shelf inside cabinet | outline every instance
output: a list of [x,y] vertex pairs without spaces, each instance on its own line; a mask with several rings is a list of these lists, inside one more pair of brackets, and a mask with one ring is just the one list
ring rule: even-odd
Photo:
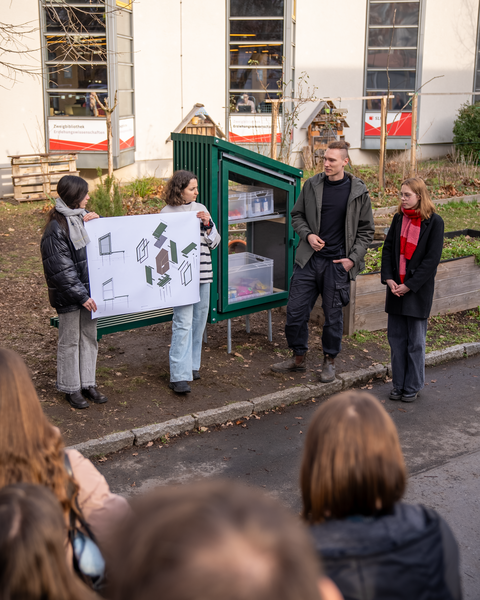
[[261,221],[270,220],[274,221],[277,220],[284,219],[286,215],[285,213],[271,213],[266,215],[253,217],[244,217],[237,219],[228,219],[229,226],[230,224],[245,223]]

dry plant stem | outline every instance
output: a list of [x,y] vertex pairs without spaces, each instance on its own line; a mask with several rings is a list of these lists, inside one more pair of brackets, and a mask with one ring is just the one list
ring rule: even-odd
[[[95,93],[94,94],[95,99],[98,104],[104,111],[106,115],[107,137],[108,168],[108,177],[113,179],[113,146],[112,123],[112,118],[111,116],[117,105],[117,92],[116,90],[114,99],[114,103],[111,108],[108,103],[109,101],[108,96],[103,103],[99,100]],[[111,200],[113,200],[113,186],[112,184],[110,191]]]

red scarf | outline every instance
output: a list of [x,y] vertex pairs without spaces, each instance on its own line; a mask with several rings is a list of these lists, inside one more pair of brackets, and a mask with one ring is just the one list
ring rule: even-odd
[[418,243],[420,233],[421,221],[421,217],[416,209],[402,209],[403,215],[400,240],[400,258],[399,263],[400,279],[401,283],[404,283],[406,272],[406,261],[411,259]]

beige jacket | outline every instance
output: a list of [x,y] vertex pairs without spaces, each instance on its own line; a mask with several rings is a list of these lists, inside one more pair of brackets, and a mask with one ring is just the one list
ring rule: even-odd
[[111,535],[115,528],[131,511],[130,507],[126,499],[121,496],[112,493],[106,480],[90,461],[84,457],[77,450],[65,450],[70,460],[74,477],[79,486],[78,503],[85,519],[101,547],[108,546]]

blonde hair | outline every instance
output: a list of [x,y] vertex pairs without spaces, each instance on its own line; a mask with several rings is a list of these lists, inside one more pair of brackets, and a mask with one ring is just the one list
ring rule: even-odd
[[[421,216],[421,220],[425,220],[430,218],[432,214],[436,212],[435,204],[431,200],[427,187],[423,179],[416,177],[411,177],[402,182],[401,187],[408,186],[412,191],[418,197],[419,201],[417,210]],[[400,200],[397,210],[398,213],[402,213],[401,201]]]
[[321,405],[313,417],[307,433],[301,469],[301,487],[303,503],[302,518],[311,523],[319,523],[330,517],[340,519],[353,515],[372,516],[380,510],[389,511],[404,494],[406,482],[406,470],[396,428],[392,420],[376,398],[367,392],[349,391],[334,396]]

